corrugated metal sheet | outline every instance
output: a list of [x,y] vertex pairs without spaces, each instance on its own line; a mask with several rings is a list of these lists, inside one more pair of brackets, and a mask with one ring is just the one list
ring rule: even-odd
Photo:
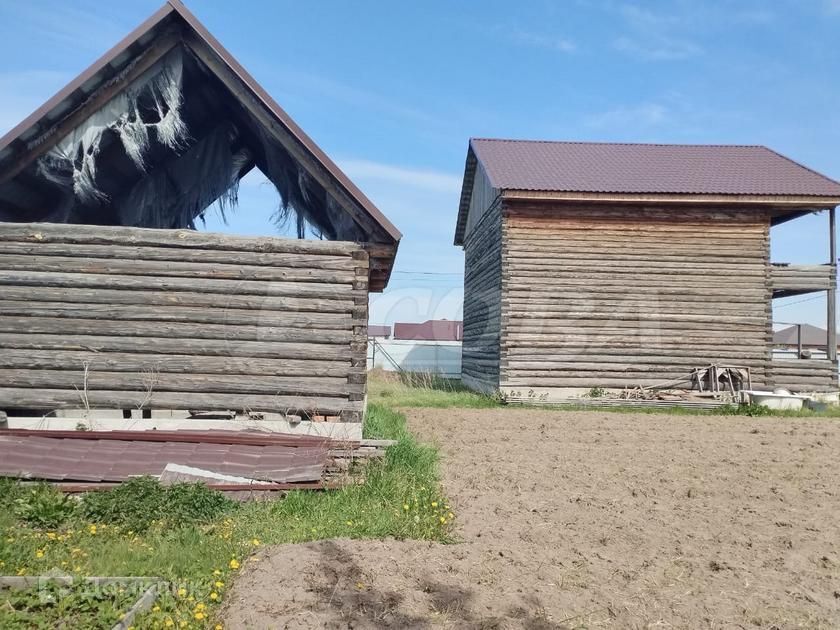
[[161,432],[79,432],[8,430],[0,433],[0,475],[6,476],[57,481],[118,482],[139,475],[161,476],[167,464],[173,463],[246,478],[286,483],[320,481],[324,473],[330,441],[304,436],[259,436],[238,434],[230,432],[179,433],[177,437]]
[[679,194],[784,195],[825,196],[840,196],[840,183],[810,169],[763,146],[637,144],[533,141],[490,139],[472,139],[470,146],[489,177],[493,187],[501,189],[563,192]]

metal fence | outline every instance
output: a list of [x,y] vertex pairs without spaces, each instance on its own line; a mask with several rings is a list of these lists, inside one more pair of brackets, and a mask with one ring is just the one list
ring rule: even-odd
[[451,378],[461,378],[461,342],[429,341],[385,340],[371,337],[368,342],[367,365],[369,369],[377,368],[389,371],[403,371],[432,373]]

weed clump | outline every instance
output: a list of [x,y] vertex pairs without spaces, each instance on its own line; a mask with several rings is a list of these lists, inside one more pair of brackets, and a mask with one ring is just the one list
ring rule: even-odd
[[208,522],[234,508],[235,503],[220,493],[200,483],[163,486],[154,478],[146,476],[132,479],[107,492],[89,493],[82,499],[81,508],[83,516],[90,521],[124,526],[135,531],[145,531],[155,522],[164,522],[171,526],[190,525]]
[[52,528],[59,526],[73,516],[77,508],[77,501],[44,482],[27,489],[17,486],[12,506],[15,516],[29,524],[37,527]]

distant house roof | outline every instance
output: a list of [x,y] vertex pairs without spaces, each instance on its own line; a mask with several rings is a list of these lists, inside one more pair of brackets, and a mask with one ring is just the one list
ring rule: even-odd
[[394,339],[401,340],[430,341],[461,341],[463,338],[463,321],[439,320],[428,320],[421,323],[394,323]]
[[368,337],[390,337],[392,330],[390,326],[384,325],[368,325]]
[[[820,346],[825,347],[827,343],[827,330],[808,324],[801,324],[802,345],[808,347]],[[775,345],[781,345],[796,346],[798,342],[797,339],[797,326],[793,325],[775,332],[774,333],[773,341]]]
[[643,144],[470,139],[462,193],[456,244],[462,239],[477,164],[482,167],[492,188],[502,191],[534,191],[558,193],[608,193],[630,195],[708,195],[831,198],[833,206],[840,203],[840,183],[810,169],[764,146]]

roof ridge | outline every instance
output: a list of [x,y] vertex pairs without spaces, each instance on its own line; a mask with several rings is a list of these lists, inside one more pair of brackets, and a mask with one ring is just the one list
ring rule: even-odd
[[471,137],[469,141],[490,142],[524,143],[539,144],[587,145],[630,146],[651,146],[674,147],[708,147],[717,148],[721,147],[740,148],[756,148],[767,149],[766,145],[756,144],[727,144],[719,143],[715,144],[691,143],[620,142],[606,141],[551,140],[477,137]]

